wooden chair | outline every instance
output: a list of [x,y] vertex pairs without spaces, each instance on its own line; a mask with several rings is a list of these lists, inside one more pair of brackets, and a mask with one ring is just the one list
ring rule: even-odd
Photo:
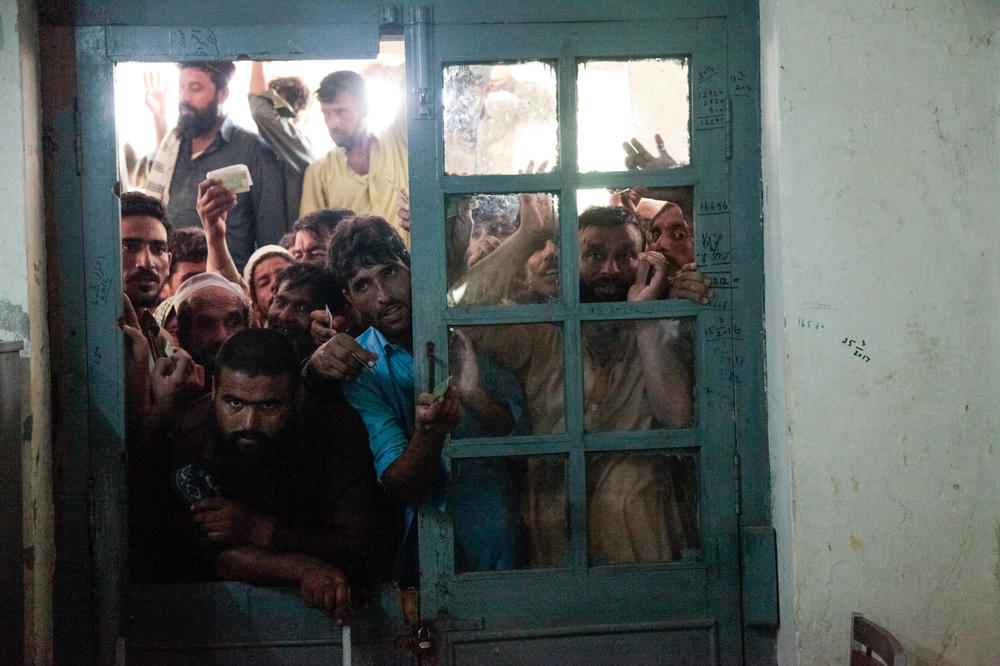
[[907,662],[900,643],[886,630],[880,626],[865,619],[860,613],[852,613],[852,640],[862,645],[862,650],[855,649],[852,642],[850,665],[855,666],[906,666]]

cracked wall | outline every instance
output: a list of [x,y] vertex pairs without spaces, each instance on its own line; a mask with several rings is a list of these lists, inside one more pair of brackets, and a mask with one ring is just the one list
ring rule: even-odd
[[1000,198],[1000,5],[992,0],[905,2],[854,0],[836,3],[761,1],[769,410],[776,526],[778,530],[782,621],[778,644],[781,664],[846,664],[852,611],[858,611],[894,632],[918,663],[950,665],[1000,663],[1000,495],[995,491],[1000,473],[1000,354],[1000,262],[997,257]]

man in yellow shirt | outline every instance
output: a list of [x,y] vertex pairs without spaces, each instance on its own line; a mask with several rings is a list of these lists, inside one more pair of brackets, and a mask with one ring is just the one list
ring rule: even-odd
[[398,218],[396,201],[399,190],[408,186],[408,165],[405,110],[401,109],[394,122],[377,136],[368,131],[366,121],[368,110],[363,77],[352,71],[338,71],[325,76],[316,93],[330,134],[337,147],[306,169],[299,215],[303,216],[322,208],[341,207],[351,209],[360,215],[372,214],[384,217],[396,228],[405,243],[409,246],[409,225]]

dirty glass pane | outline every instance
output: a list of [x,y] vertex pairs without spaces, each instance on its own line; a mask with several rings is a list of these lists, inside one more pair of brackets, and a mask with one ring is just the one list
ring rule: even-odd
[[[686,298],[700,302],[712,295],[709,278],[696,263],[693,221],[693,188],[689,186],[577,190],[577,207],[580,218],[579,247],[580,252],[581,302],[592,302]],[[608,206],[621,212],[608,211]]]
[[463,64],[444,67],[442,92],[446,173],[458,175],[507,174],[527,173],[553,169],[557,162],[556,74],[553,65],[542,62],[525,62],[510,64]]
[[453,439],[476,437],[557,433],[565,430],[564,399],[563,334],[561,325],[552,323],[453,327],[449,329],[451,387],[455,389],[463,405],[462,419],[453,434]]
[[454,526],[455,572],[505,570],[566,565],[568,537],[565,454],[497,458],[478,458],[456,459],[452,461],[448,503]]
[[448,301],[450,306],[542,303],[558,300],[560,293],[556,240],[558,233],[558,198],[550,194],[479,194],[446,196],[446,240],[445,255],[447,259]]
[[696,557],[699,549],[697,468],[694,454],[655,451],[636,452],[602,452],[587,454],[588,558],[590,565],[677,560]]
[[584,425],[587,432],[622,430],[645,430],[657,428],[684,428],[692,425],[694,410],[694,357],[692,333],[694,322],[693,318],[677,319],[587,321],[581,323],[581,353],[583,364]]
[[[622,61],[583,61],[578,66],[578,149],[580,171],[621,171],[627,169],[664,169],[688,164],[690,159],[689,58],[671,58]],[[623,148],[623,142],[629,142],[629,149]]]

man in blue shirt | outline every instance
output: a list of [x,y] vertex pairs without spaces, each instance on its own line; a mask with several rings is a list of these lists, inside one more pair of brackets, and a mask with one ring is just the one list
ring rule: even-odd
[[[398,503],[401,544],[395,567],[396,578],[405,584],[416,584],[415,506],[427,498],[441,511],[444,507],[441,453],[446,435],[455,429],[464,411],[481,435],[506,435],[513,431],[522,410],[516,407],[517,400],[503,401],[453,387],[437,400],[429,393],[420,393],[414,403],[414,387],[409,254],[400,236],[385,219],[373,216],[364,216],[339,223],[330,241],[330,269],[369,328],[354,341],[345,335],[334,336],[314,358],[314,369],[342,380],[345,398],[361,415],[367,428],[377,476],[389,496]],[[499,515],[497,524],[480,528],[476,539],[496,544],[494,532],[508,535],[507,544],[516,539],[510,498],[499,502],[507,511],[493,511],[493,502],[480,508]],[[518,566],[517,557],[498,557],[494,553],[477,559],[493,563],[491,568]],[[463,540],[457,525],[456,540]],[[469,568],[486,568],[474,562]],[[469,550],[482,550],[473,544]],[[516,544],[506,549],[516,551]]]

